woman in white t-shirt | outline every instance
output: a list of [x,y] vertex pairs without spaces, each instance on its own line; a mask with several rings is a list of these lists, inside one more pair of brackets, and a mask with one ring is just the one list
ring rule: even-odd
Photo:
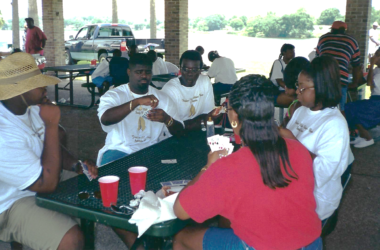
[[285,95],[285,88],[284,77],[283,73],[287,65],[295,56],[294,45],[290,44],[284,44],[281,48],[279,58],[275,60],[272,66],[269,77],[273,84],[278,87],[278,92],[275,96],[274,101],[275,99],[275,105],[277,105],[287,107],[295,100],[291,97],[287,95]]
[[[344,113],[347,120],[348,124],[351,129],[358,129],[359,135],[355,140],[350,143],[356,148],[363,148],[374,144],[374,141],[371,135],[367,130],[380,124],[380,56],[380,49],[378,49],[375,54],[370,60],[370,66],[368,75],[367,80],[367,84],[371,89],[371,96],[369,100],[363,100],[352,102],[346,104]],[[373,70],[375,63],[377,66],[377,68]]]
[[226,57],[221,57],[217,51],[210,51],[208,55],[209,60],[212,64],[208,71],[208,76],[211,78],[215,78],[215,82],[213,85],[214,95],[219,96],[225,93],[229,92],[233,85],[238,79],[236,73],[234,62],[230,59]]
[[283,137],[299,140],[309,151],[313,159],[313,167],[315,179],[315,185],[314,194],[317,205],[316,211],[320,219],[324,220],[331,216],[338,207],[342,196],[342,190],[341,177],[349,163],[349,156],[352,155],[349,145],[349,135],[347,123],[345,119],[337,107],[341,98],[339,66],[335,59],[329,56],[316,57],[311,63],[310,66],[302,71],[298,77],[297,90],[297,97],[302,106],[295,111],[285,130],[280,128],[280,132]]

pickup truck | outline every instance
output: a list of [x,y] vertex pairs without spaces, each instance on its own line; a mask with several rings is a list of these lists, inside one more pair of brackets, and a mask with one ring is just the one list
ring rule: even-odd
[[81,60],[90,60],[97,59],[99,62],[112,55],[115,49],[119,49],[122,51],[128,51],[127,45],[128,46],[136,44],[140,50],[144,44],[153,43],[160,45],[156,48],[162,51],[164,48],[164,39],[135,39],[132,30],[128,25],[120,24],[92,24],[81,27],[75,37],[71,36],[69,41],[65,41],[65,62],[70,65],[76,63]]

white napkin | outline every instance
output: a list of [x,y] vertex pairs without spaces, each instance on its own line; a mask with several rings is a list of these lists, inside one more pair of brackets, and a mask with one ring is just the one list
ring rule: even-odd
[[152,191],[148,191],[142,199],[138,208],[129,221],[129,223],[137,225],[139,234],[138,237],[141,237],[144,233],[151,225],[162,222],[170,220],[177,218],[174,213],[173,209],[174,203],[179,193],[174,194],[162,199],[156,196]]

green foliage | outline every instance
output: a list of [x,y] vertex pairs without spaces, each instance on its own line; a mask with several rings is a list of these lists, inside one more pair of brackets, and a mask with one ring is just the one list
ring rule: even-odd
[[193,24],[193,28],[197,28],[199,22],[203,20],[201,17],[196,17],[194,20],[192,26]]
[[203,21],[200,21],[197,23],[197,27],[199,31],[208,31],[209,29],[207,24],[206,21],[202,20]]
[[134,30],[143,30],[145,26],[145,24],[143,23],[139,23],[141,24],[135,24],[134,26]]
[[313,19],[310,15],[306,13],[304,9],[299,9],[296,13],[279,17],[276,16],[275,13],[269,12],[266,17],[259,16],[248,20],[246,30],[248,36],[255,37],[269,37],[274,38],[278,37],[291,38],[308,38],[312,36],[313,26]]
[[241,16],[240,18],[243,22],[245,27],[247,24],[247,20],[249,19],[245,16]]
[[373,6],[372,8],[371,13],[370,23],[370,27],[372,27],[372,25],[375,21],[379,23],[380,23],[380,10],[376,10]]
[[211,31],[218,30],[222,30],[227,24],[227,20],[226,20],[224,15],[216,14],[214,15],[212,15],[205,18],[204,20],[206,23],[208,27],[208,30]]
[[156,22],[157,27],[158,26],[162,23],[163,23],[163,22],[157,19]]
[[4,26],[5,22],[5,20],[4,20],[0,9],[0,28],[2,28]]
[[237,18],[234,19],[230,21],[230,26],[235,30],[240,30],[244,28],[244,23],[241,19]]
[[317,24],[320,25],[330,25],[335,21],[340,20],[338,21],[342,21],[344,20],[342,15],[340,13],[339,9],[335,8],[330,8],[323,11],[320,16],[317,20]]

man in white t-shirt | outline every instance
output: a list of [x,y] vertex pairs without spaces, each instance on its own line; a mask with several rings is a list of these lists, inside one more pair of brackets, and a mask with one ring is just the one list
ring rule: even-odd
[[372,27],[369,31],[369,57],[372,57],[378,48],[380,44],[379,39],[379,34],[378,26],[379,26],[377,22],[374,22]]
[[[161,57],[157,57],[157,53],[153,50],[150,50],[147,54],[147,56],[151,59],[153,63],[152,74],[155,75],[168,74],[168,69],[165,63]],[[165,85],[165,82],[159,81],[153,81],[153,83],[156,87],[161,88]]]
[[[83,249],[84,237],[75,220],[68,216],[39,207],[35,203],[35,193],[49,193],[55,190],[61,178],[77,175],[61,169],[80,171],[76,168],[82,163],[70,155],[64,148],[60,147],[59,136],[59,129],[60,111],[58,107],[49,103],[46,96],[46,86],[58,84],[59,79],[41,74],[32,56],[26,53],[19,52],[9,56],[0,62],[0,191],[0,240],[7,242],[15,241],[34,249]],[[97,177],[97,168],[91,162],[86,162],[93,177]]]
[[210,51],[208,55],[209,60],[212,64],[208,71],[208,75],[211,79],[215,77],[215,82],[213,85],[214,95],[219,96],[226,93],[229,93],[233,85],[238,79],[236,73],[234,62],[230,59],[225,57],[220,56],[217,51]]
[[181,75],[179,78],[175,78],[166,83],[162,90],[164,92],[170,96],[174,101],[179,111],[179,119],[184,121],[186,131],[187,130],[196,130],[201,128],[201,121],[204,121],[205,125],[209,115],[211,115],[214,109],[214,96],[212,86],[209,77],[200,74],[203,63],[201,55],[196,50],[188,50],[181,55],[180,62],[180,67]]
[[169,96],[154,88],[149,86],[152,75],[152,61],[144,54],[135,54],[130,60],[130,67],[128,71],[130,82],[113,89],[102,96],[98,110],[98,115],[102,128],[107,134],[105,145],[99,152],[98,156],[97,163],[100,166],[154,144],[172,135],[180,135],[184,127],[182,122],[178,115],[177,108]]
[[270,74],[270,79],[274,85],[278,87],[279,92],[275,95],[274,99],[275,101],[275,105],[284,106],[282,107],[287,107],[295,100],[289,96],[285,94],[285,84],[283,78],[283,73],[287,65],[295,56],[295,49],[294,45],[290,44],[283,44],[283,46],[281,47],[279,59],[275,60],[272,67]]

